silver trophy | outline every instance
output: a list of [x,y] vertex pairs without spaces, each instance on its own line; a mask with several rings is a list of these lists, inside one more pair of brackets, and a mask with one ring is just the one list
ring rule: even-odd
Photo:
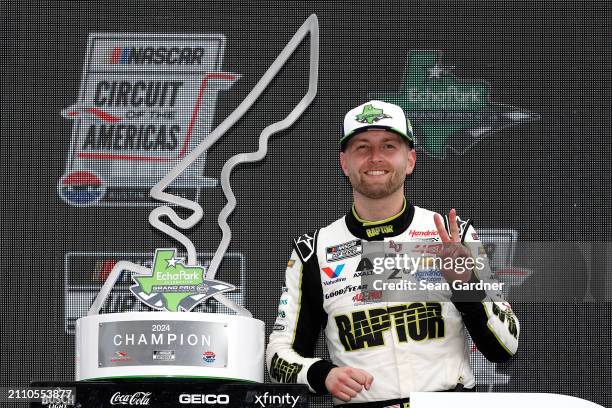
[[[236,200],[229,183],[231,171],[240,163],[259,161],[265,157],[270,136],[291,126],[312,102],[317,92],[318,68],[318,19],[313,13],[302,25],[252,90],[237,108],[197,146],[190,152],[151,189],[150,196],[155,199],[190,210],[193,214],[182,219],[169,204],[152,209],[148,219],[151,225],[179,242],[186,251],[186,258],[179,257],[176,248],[157,249],[151,268],[121,260],[113,268],[85,317],[76,321],[76,381],[117,379],[178,378],[264,382],[265,323],[254,318],[250,312],[224,294],[236,288],[232,285],[215,279],[216,274],[229,246],[232,234],[226,220],[235,208]],[[218,216],[218,222],[223,234],[222,239],[208,268],[198,265],[196,247],[181,231],[194,227],[203,217],[203,209],[197,202],[167,193],[166,189],[204,155],[206,151],[244,115],[271,82],[308,34],[310,39],[309,89],[306,94],[285,119],[267,126],[259,137],[259,151],[235,155],[226,162],[221,173],[221,184],[227,203]],[[98,314],[123,270],[131,272],[133,283],[129,290],[138,300],[157,311]],[[188,312],[211,296],[236,314]],[[163,223],[161,217],[168,217],[174,226]]]

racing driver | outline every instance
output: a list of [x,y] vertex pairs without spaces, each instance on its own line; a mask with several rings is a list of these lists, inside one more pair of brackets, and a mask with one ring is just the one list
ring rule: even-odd
[[[514,355],[518,347],[519,323],[509,304],[481,289],[453,290],[445,302],[380,302],[376,303],[360,302],[358,291],[341,290],[351,286],[360,288],[363,265],[360,261],[364,241],[409,242],[426,239],[443,243],[445,256],[457,259],[471,256],[465,242],[478,242],[478,237],[470,222],[459,219],[453,208],[446,217],[411,204],[404,197],[404,179],[414,171],[416,159],[412,129],[401,107],[374,99],[351,110],[344,117],[343,135],[340,141],[340,164],[353,189],[353,205],[347,215],[325,227],[294,240],[292,253],[286,269],[285,286],[279,302],[279,313],[269,340],[266,356],[267,367],[273,381],[306,384],[312,393],[331,393],[335,405],[348,404],[352,407],[383,407],[392,405],[409,406],[410,391],[474,391],[475,380],[469,361],[470,350],[465,327],[481,353],[491,362],[505,362]],[[473,269],[459,272],[451,267],[439,271],[446,282],[472,283],[479,281]],[[315,344],[323,326],[331,361],[314,357]]]

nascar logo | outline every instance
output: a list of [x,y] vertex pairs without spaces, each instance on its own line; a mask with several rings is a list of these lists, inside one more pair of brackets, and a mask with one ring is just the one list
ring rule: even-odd
[[187,65],[202,64],[202,60],[205,54],[205,47],[114,47],[111,51],[108,60],[108,64],[148,64]]

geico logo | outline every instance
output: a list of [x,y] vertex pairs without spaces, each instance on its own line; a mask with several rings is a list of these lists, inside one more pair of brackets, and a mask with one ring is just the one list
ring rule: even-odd
[[225,394],[181,394],[179,397],[179,402],[182,404],[216,404],[225,405],[229,404],[229,395]]

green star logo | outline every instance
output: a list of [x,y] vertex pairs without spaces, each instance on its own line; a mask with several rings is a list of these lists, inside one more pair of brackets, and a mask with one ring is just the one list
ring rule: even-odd
[[510,126],[539,119],[539,115],[505,104],[490,101],[490,86],[485,80],[461,80],[438,63],[440,55],[438,51],[414,51],[409,53],[408,62],[401,89],[392,93],[372,93],[370,97],[398,105],[403,108],[414,128],[417,148],[434,157],[444,160],[449,152],[461,155],[482,139]]
[[363,110],[361,114],[356,115],[355,120],[361,123],[366,123],[371,124],[385,118],[390,118],[391,116],[384,114],[383,110],[374,107],[374,106],[370,104],[365,106],[364,106]]
[[135,283],[130,289],[139,300],[149,306],[159,310],[174,311],[188,311],[209,297],[215,294],[235,289],[235,286],[219,281],[205,279],[205,272],[203,266],[189,266],[184,264],[184,259],[176,257],[176,249],[157,249],[154,260],[151,275],[134,275],[133,279]]

